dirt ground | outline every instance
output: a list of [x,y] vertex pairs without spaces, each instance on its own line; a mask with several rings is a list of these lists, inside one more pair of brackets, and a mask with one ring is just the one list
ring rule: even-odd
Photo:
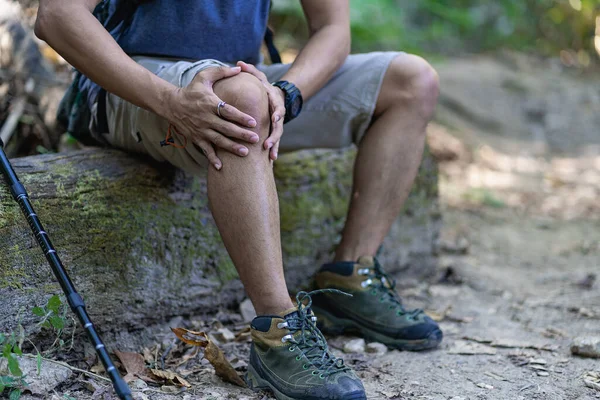
[[[575,337],[600,335],[600,283],[596,282],[600,261],[600,153],[597,147],[585,147],[585,138],[581,144],[585,151],[564,153],[552,146],[539,156],[539,134],[522,140],[519,152],[503,150],[493,145],[498,138],[487,140],[484,135],[475,142],[456,131],[434,123],[429,132],[433,151],[441,160],[441,196],[444,226],[440,244],[440,271],[436,280],[401,291],[408,307],[422,307],[440,321],[445,337],[440,349],[421,353],[390,351],[382,355],[362,353],[344,354],[342,350],[349,337],[330,338],[330,346],[355,368],[365,384],[369,399],[418,399],[439,400],[494,399],[511,400],[526,399],[569,400],[600,399],[600,391],[585,386],[583,377],[590,371],[600,372],[600,361],[571,355],[570,346]],[[194,348],[176,343],[172,334],[166,326],[155,330],[157,346],[149,351],[149,359],[157,348],[157,364],[167,348],[166,364],[186,378],[193,386],[174,395],[164,392],[173,388],[151,386],[137,380],[135,398],[157,400],[184,399],[270,399],[270,394],[253,392],[223,382],[200,356],[191,357]],[[75,376],[46,398],[113,399],[108,383],[76,372]],[[202,318],[172,321],[170,325],[213,330],[223,325],[236,334],[243,330],[241,316],[232,311],[222,313],[209,321]],[[245,370],[249,342],[242,340],[221,344],[226,356],[241,373]]]

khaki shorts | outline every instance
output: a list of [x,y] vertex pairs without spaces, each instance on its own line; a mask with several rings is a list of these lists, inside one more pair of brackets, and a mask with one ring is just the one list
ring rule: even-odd
[[[379,52],[365,54],[351,55],[328,83],[315,95],[306,101],[299,117],[285,125],[280,147],[280,152],[311,148],[340,148],[359,143],[370,124],[384,76],[392,59],[400,53],[394,52]],[[207,164],[204,156],[198,148],[189,141],[184,150],[171,146],[160,147],[160,142],[164,140],[170,123],[155,114],[129,103],[110,93],[107,97],[107,114],[109,133],[103,135],[110,144],[123,150],[146,154],[161,162],[167,161],[179,168],[198,174],[204,173]],[[216,60],[202,60],[197,62],[179,61],[168,59],[136,57],[137,62],[160,77],[180,87],[185,87],[191,82],[197,73],[207,68],[226,65]],[[258,65],[271,82],[279,80],[289,68],[290,64]],[[173,135],[176,144],[183,144],[178,135]]]

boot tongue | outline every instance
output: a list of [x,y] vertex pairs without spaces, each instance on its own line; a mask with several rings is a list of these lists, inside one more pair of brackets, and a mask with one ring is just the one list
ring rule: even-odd
[[293,318],[298,318],[298,311],[297,307],[293,307],[293,308],[288,309],[278,314],[280,316],[284,319]]
[[362,256],[357,260],[358,264],[364,267],[373,268],[375,264],[375,260],[373,256]]

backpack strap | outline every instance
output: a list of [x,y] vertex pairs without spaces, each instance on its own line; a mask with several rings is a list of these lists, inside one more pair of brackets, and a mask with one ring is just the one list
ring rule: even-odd
[[272,64],[278,64],[282,62],[279,51],[277,49],[274,44],[274,35],[273,30],[268,26],[265,35],[264,39]]

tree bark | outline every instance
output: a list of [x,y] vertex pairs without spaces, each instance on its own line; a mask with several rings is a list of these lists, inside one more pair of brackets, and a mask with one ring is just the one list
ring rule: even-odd
[[[134,330],[180,315],[209,313],[237,303],[245,296],[233,265],[225,250],[208,208],[205,178],[189,176],[172,168],[114,150],[89,149],[69,153],[29,157],[13,160],[15,169],[28,191],[39,216],[79,291],[85,297],[91,317],[103,331]],[[297,290],[309,282],[310,276],[321,263],[330,260],[344,222],[351,188],[351,174],[355,149],[302,151],[281,156],[275,169],[280,199],[282,237],[286,275],[291,290]],[[48,297],[60,290],[20,210],[3,183],[0,187],[0,268],[0,332],[10,332],[17,324],[17,313],[26,330],[37,320],[31,313],[32,307],[45,304]],[[440,225],[437,197],[437,169],[431,158],[427,155],[405,211],[395,223],[385,242],[381,256],[388,270],[399,274],[405,283],[408,278],[422,279],[432,274],[436,264],[435,245]]]

